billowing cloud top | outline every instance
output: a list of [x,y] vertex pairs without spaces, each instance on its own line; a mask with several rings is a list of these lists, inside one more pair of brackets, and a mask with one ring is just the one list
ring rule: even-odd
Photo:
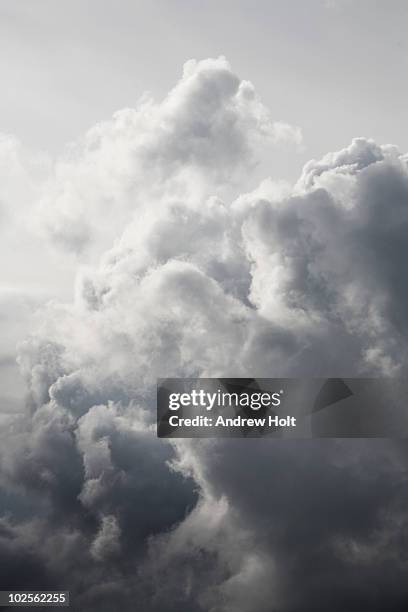
[[123,229],[131,217],[158,207],[163,196],[199,199],[238,179],[254,161],[254,149],[262,142],[281,143],[285,141],[301,143],[301,131],[283,122],[273,122],[266,109],[259,100],[251,83],[237,78],[224,58],[199,61],[191,60],[185,64],[182,77],[162,102],[157,103],[146,93],[136,107],[118,111],[111,120],[101,123],[90,129],[81,143],[72,147],[65,157],[57,161],[50,179],[45,186],[41,206],[42,223],[55,241],[69,249],[80,251],[99,241],[105,246]]
[[[394,148],[358,137],[345,149],[308,163],[295,187],[264,181],[255,191],[236,193],[264,140],[301,142],[299,129],[271,120],[249,82],[238,79],[224,58],[186,63],[182,79],[159,105],[146,96],[136,109],[127,109],[89,131],[83,142],[35,183],[35,214],[56,245],[77,251],[109,245],[98,264],[79,270],[73,304],[51,303],[42,311],[38,326],[20,348],[19,362],[29,390],[27,413],[2,432],[1,477],[10,509],[0,525],[0,550],[6,568],[18,568],[27,586],[69,586],[81,610],[132,610],[138,600],[143,610],[237,612],[361,609],[361,602],[373,601],[372,584],[375,578],[396,608],[406,595],[403,550],[396,540],[398,530],[406,529],[402,451],[389,444],[316,443],[293,446],[267,441],[180,441],[172,445],[155,437],[153,407],[157,376],[320,376],[390,375],[406,373],[407,291],[403,270],[408,224],[408,159]],[[2,580],[3,588],[20,587],[13,569]]]

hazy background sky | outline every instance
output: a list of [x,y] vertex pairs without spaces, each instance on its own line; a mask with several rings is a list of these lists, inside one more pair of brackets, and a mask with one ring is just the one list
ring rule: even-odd
[[49,0],[1,0],[0,5],[0,70],[5,83],[0,100],[0,131],[14,133],[27,144],[59,153],[64,144],[81,136],[86,129],[123,107],[133,106],[144,90],[150,90],[157,99],[163,96],[180,76],[180,68],[187,58],[226,56],[237,74],[252,81],[264,103],[275,117],[303,128],[305,150],[300,154],[277,153],[265,162],[265,172],[276,178],[297,178],[303,161],[343,147],[356,135],[372,137],[379,142],[391,142],[408,150],[408,126],[406,121],[408,52],[407,27],[408,5],[404,0],[381,2],[374,0],[268,0],[249,1],[145,0],[74,0],[68,3]]

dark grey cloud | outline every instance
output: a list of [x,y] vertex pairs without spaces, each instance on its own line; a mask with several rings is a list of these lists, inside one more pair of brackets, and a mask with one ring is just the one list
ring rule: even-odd
[[195,449],[195,462],[205,466],[205,476],[210,484],[214,496],[228,499],[232,517],[239,515],[239,529],[247,529],[253,534],[251,553],[273,560],[269,574],[270,586],[264,601],[238,609],[271,610],[271,602],[276,602],[272,609],[297,611],[304,610],[403,610],[408,593],[404,575],[406,571],[407,501],[406,463],[392,442],[376,441],[287,441],[249,440],[217,441],[208,448]]

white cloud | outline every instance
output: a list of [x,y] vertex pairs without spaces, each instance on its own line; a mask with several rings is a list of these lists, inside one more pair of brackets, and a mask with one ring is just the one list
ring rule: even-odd
[[41,206],[42,221],[52,239],[61,246],[79,252],[94,245],[106,247],[124,228],[133,215],[138,220],[143,213],[151,211],[156,216],[158,208],[163,208],[163,198],[188,198],[200,204],[203,197],[219,192],[228,183],[240,183],[240,177],[256,160],[254,153],[261,142],[281,143],[291,142],[297,145],[302,141],[300,129],[283,122],[273,122],[266,109],[259,100],[251,83],[239,79],[232,71],[227,61],[222,58],[199,61],[191,60],[185,64],[182,78],[161,102],[156,102],[148,95],[143,97],[136,108],[129,108],[117,112],[111,120],[100,123],[87,133],[82,143],[75,145],[65,159],[57,159],[54,176],[44,190]]

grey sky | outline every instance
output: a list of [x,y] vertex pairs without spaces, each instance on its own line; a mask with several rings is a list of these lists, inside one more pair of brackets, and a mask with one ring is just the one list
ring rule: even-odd
[[146,0],[117,2],[113,0],[66,1],[44,0],[1,0],[0,5],[0,68],[5,84],[0,101],[0,131],[15,134],[30,146],[58,152],[66,142],[77,138],[97,121],[108,117],[117,109],[134,105],[139,96],[147,89],[160,99],[180,76],[181,66],[186,59],[225,55],[237,74],[252,81],[265,105],[270,108],[274,118],[281,118],[304,129],[305,150],[301,153],[279,153],[265,161],[265,172],[276,178],[296,178],[304,161],[344,146],[356,135],[372,137],[378,142],[392,142],[408,150],[408,129],[405,119],[407,91],[408,44],[406,36],[408,5],[403,1],[297,0],[247,1]]

